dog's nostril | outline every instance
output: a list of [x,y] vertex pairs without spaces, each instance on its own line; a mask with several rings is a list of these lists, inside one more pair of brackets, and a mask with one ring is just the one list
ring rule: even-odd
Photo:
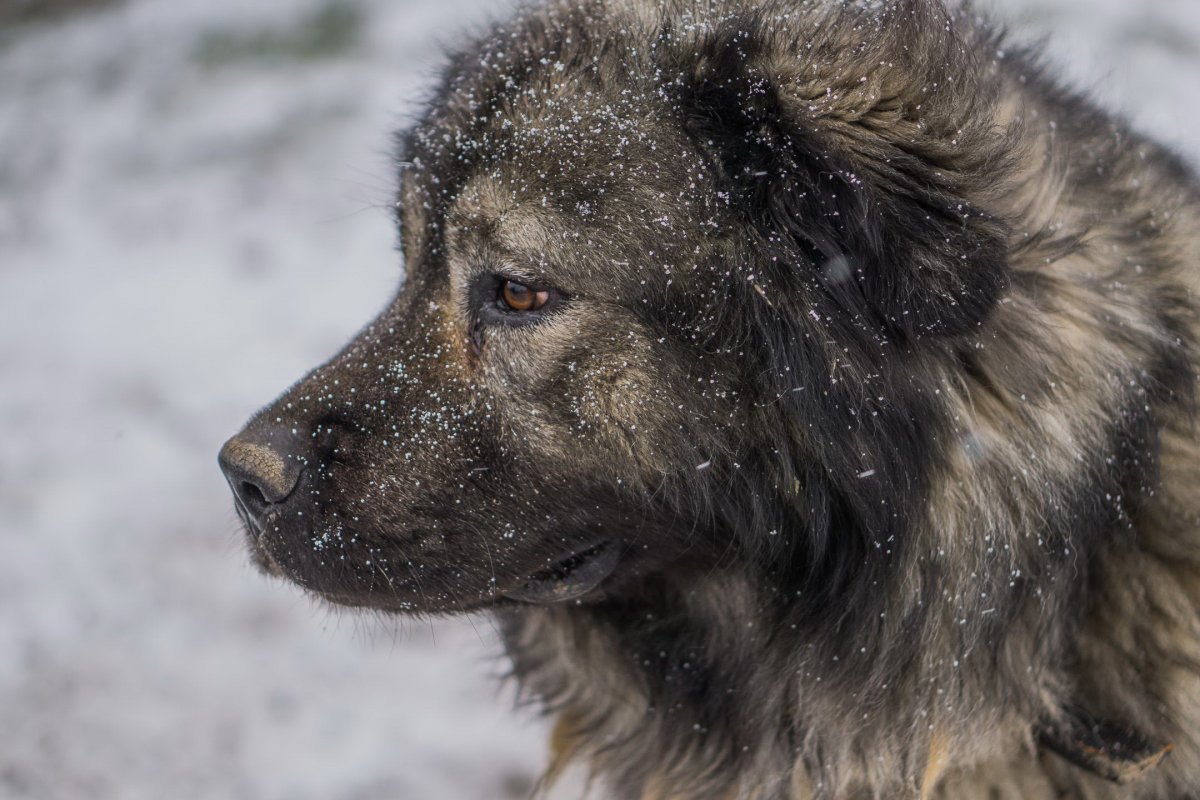
[[243,482],[240,487],[239,494],[244,500],[254,504],[256,506],[264,506],[269,504],[261,489],[253,483],[247,482]]
[[219,456],[219,463],[234,493],[247,512],[253,515],[261,514],[270,506],[284,502],[293,492],[299,481],[303,468],[299,461],[273,446],[279,437],[273,437],[268,433],[259,435],[247,434],[236,436],[225,444]]

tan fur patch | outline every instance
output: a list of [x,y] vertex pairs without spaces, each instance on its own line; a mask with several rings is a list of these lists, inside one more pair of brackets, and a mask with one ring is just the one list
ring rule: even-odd
[[933,797],[933,793],[947,769],[949,762],[949,743],[946,737],[935,731],[930,740],[929,751],[923,779],[920,796],[921,800],[929,800]]
[[558,718],[552,730],[549,745],[550,754],[548,765],[541,779],[542,788],[549,789],[558,781],[570,767],[577,756],[583,742],[583,737],[578,731],[578,725],[571,715],[563,713]]

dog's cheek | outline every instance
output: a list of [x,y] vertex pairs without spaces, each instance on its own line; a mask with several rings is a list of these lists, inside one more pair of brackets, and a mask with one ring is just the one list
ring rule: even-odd
[[[480,373],[496,399],[497,415],[506,449],[529,455],[533,463],[561,466],[575,474],[583,465],[597,482],[634,488],[657,486],[665,476],[694,471],[718,450],[713,433],[732,412],[735,392],[715,384],[718,377],[709,371],[703,380],[687,374],[688,358],[674,351],[671,342],[617,308],[582,308],[540,330],[512,331],[494,339]],[[708,400],[701,409],[688,399],[702,393]]]
[[654,487],[666,476],[691,471],[709,458],[712,448],[706,444],[707,436],[702,432],[709,422],[704,412],[697,413],[685,400],[692,390],[682,369],[683,364],[652,339],[630,336],[612,342],[612,349],[594,350],[572,367],[559,413],[566,421],[576,451],[606,454],[601,468],[609,479],[618,480],[631,487]]

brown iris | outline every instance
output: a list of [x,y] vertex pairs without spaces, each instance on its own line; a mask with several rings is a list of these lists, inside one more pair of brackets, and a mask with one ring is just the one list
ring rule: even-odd
[[538,291],[518,282],[509,280],[502,285],[500,293],[500,301],[512,311],[524,312],[537,311],[544,307],[550,299],[550,294],[546,291]]

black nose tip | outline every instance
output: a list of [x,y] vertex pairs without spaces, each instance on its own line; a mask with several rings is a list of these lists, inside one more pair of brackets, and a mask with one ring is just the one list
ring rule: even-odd
[[264,514],[270,507],[284,502],[295,490],[303,470],[302,464],[270,442],[277,437],[248,435],[244,432],[229,440],[221,449],[218,460],[238,502],[247,513],[256,518]]

